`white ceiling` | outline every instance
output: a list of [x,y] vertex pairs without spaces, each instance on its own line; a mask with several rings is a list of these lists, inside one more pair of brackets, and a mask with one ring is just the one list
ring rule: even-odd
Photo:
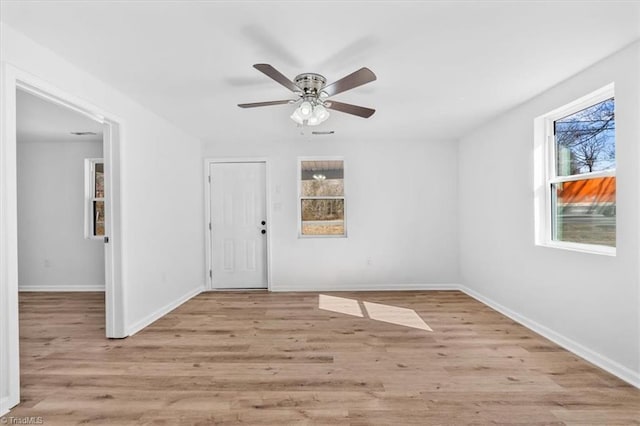
[[[16,131],[18,142],[44,141],[48,142],[93,141],[102,141],[103,135],[103,125],[77,112],[42,99],[21,90],[17,90],[17,101]],[[84,135],[80,136],[72,135],[71,132],[93,132],[97,135]]]
[[318,72],[331,82],[365,65],[377,73],[378,81],[335,96],[336,100],[378,109],[369,120],[336,112],[316,130],[335,130],[337,134],[360,138],[403,139],[453,139],[560,82],[640,37],[640,1],[350,2],[272,2],[153,1],[121,2],[75,1],[21,2],[2,0],[1,7],[2,21],[95,75],[192,134],[208,141],[225,141],[243,138],[280,138],[298,134],[294,123],[288,118],[294,106],[285,105],[243,110],[236,103],[288,99],[289,91],[251,67],[255,63],[270,63],[290,78],[302,72]]

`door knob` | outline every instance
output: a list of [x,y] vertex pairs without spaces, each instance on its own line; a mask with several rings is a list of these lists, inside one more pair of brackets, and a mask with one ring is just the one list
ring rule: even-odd
[[261,221],[261,225],[266,225],[266,221],[262,220],[264,221]]
[[262,229],[261,232],[261,234],[266,234],[266,230],[264,229]]

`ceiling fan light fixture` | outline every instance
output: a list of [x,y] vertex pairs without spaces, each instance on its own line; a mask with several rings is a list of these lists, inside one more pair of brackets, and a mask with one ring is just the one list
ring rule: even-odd
[[311,103],[307,101],[303,101],[297,110],[299,114],[303,119],[307,119],[312,116],[313,111],[313,107]]
[[299,109],[296,109],[290,117],[293,121],[300,125],[304,125],[304,119],[300,116],[299,112]]
[[322,105],[318,104],[314,109],[314,111],[313,115],[318,121],[318,123],[322,123],[328,119],[330,115],[327,109]]

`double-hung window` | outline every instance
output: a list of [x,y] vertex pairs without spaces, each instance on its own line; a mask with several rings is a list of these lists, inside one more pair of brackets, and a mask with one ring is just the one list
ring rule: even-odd
[[105,212],[104,189],[104,163],[103,159],[85,159],[85,238],[93,239],[102,238],[105,234]]
[[326,159],[299,159],[299,235],[303,237],[316,237],[320,236],[339,237],[346,237],[345,210],[344,172],[344,160],[336,158]]
[[542,245],[606,254],[615,254],[616,240],[616,151],[615,128],[615,104],[613,84],[543,116],[537,120],[536,151],[536,181],[538,217],[537,242]]

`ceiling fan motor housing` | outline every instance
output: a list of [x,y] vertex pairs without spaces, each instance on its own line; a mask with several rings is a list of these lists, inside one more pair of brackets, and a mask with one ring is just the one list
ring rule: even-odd
[[313,73],[304,73],[295,77],[294,81],[296,85],[303,91],[303,98],[308,96],[316,98],[320,95],[321,90],[325,87],[326,81],[325,77],[319,74]]

